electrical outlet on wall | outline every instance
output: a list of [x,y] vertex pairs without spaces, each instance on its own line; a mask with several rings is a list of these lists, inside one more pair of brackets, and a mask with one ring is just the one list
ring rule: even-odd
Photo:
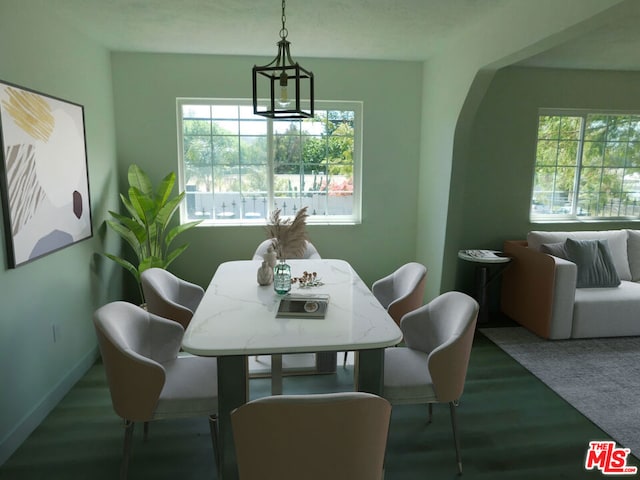
[[60,325],[56,323],[52,323],[51,325],[52,327],[53,343],[57,343],[60,339],[60,334],[61,332]]

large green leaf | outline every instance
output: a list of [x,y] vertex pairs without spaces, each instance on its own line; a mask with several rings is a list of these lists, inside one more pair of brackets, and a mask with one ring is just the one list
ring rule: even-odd
[[120,222],[134,234],[138,240],[139,243],[143,243],[146,239],[147,231],[143,224],[141,224],[138,220],[118,214],[117,212],[109,211],[112,216]]
[[199,220],[175,226],[167,232],[165,239],[165,246],[167,249],[176,236],[188,230],[193,228],[202,222]]
[[105,256],[114,261],[121,266],[131,273],[135,278],[137,282],[140,282],[140,277],[138,269],[132,264],[126,260],[111,254],[105,253]]
[[136,187],[133,186],[129,188],[129,198],[133,207],[141,219],[146,224],[154,223],[158,208],[153,198],[146,195]]
[[163,257],[163,250],[164,234],[162,230],[156,222],[148,226],[149,234],[149,247],[151,255]]
[[159,209],[167,202],[175,184],[176,176],[174,172],[170,172],[165,178],[164,177],[158,187],[156,199]]
[[145,195],[149,197],[153,197],[153,187],[151,182],[147,174],[136,164],[131,164],[128,170],[128,181],[129,185],[136,188],[140,191]]
[[144,272],[146,269],[153,268],[165,268],[166,264],[165,260],[160,257],[154,256],[149,256],[143,260],[140,264],[139,269],[140,273]]
[[126,241],[132,248],[137,256],[140,258],[142,253],[141,249],[141,245],[134,233],[129,229],[123,225],[117,222],[110,220],[106,220],[107,225],[112,229]]
[[123,204],[131,216],[131,217],[135,219],[138,223],[143,224],[143,222],[134,206],[132,204],[129,199],[122,194],[120,194],[120,197]]
[[184,197],[184,191],[182,193],[165,203],[158,212],[156,219],[157,223],[161,224],[163,229],[166,229],[173,216],[180,204]]
[[164,268],[167,268],[178,256],[184,252],[189,245],[190,244],[184,244],[170,252],[167,256],[164,264]]

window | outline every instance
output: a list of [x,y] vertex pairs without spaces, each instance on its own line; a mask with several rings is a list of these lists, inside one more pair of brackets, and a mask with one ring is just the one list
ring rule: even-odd
[[308,206],[308,223],[360,223],[361,122],[362,104],[358,102],[316,102],[314,119],[274,120],[254,115],[250,100],[209,100],[178,99],[178,120],[180,188],[186,192],[186,201],[182,204],[181,217],[183,222],[198,219],[213,225],[263,224],[274,209],[280,209],[283,215],[292,216],[301,208]]
[[536,154],[534,187],[531,204],[531,220],[573,219],[582,218],[601,219],[627,218],[637,219],[640,215],[640,115],[624,114],[562,112],[541,112],[539,117]]

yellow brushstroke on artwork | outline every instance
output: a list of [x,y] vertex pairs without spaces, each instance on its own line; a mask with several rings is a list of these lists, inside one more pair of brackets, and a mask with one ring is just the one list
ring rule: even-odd
[[3,105],[6,110],[13,118],[17,126],[18,126],[32,137],[47,142],[55,126],[55,119],[48,104],[40,95],[33,93],[24,91],[20,91],[10,87],[7,87],[6,91],[9,97],[9,101],[2,101]]

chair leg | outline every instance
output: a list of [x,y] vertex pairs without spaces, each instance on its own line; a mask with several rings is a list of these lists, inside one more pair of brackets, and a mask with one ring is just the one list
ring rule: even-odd
[[148,422],[144,422],[143,429],[143,440],[146,442],[148,438],[149,426],[149,422],[147,421]]
[[347,359],[348,355],[348,353],[346,350],[344,353],[343,364],[343,366],[346,366]]
[[125,434],[123,451],[123,455],[121,463],[120,472],[120,480],[125,480],[127,479],[129,459],[132,447],[132,442],[134,427],[134,422],[129,420],[125,420]]
[[458,436],[457,420],[456,411],[456,402],[449,402],[451,418],[452,426],[454,443],[456,451],[456,458],[458,470],[458,474],[461,475],[462,473],[462,463],[460,449],[460,444]]
[[209,415],[209,423],[211,435],[212,444],[214,456],[214,460],[217,468],[219,469],[219,451],[218,444],[217,421],[217,416],[213,415]]

